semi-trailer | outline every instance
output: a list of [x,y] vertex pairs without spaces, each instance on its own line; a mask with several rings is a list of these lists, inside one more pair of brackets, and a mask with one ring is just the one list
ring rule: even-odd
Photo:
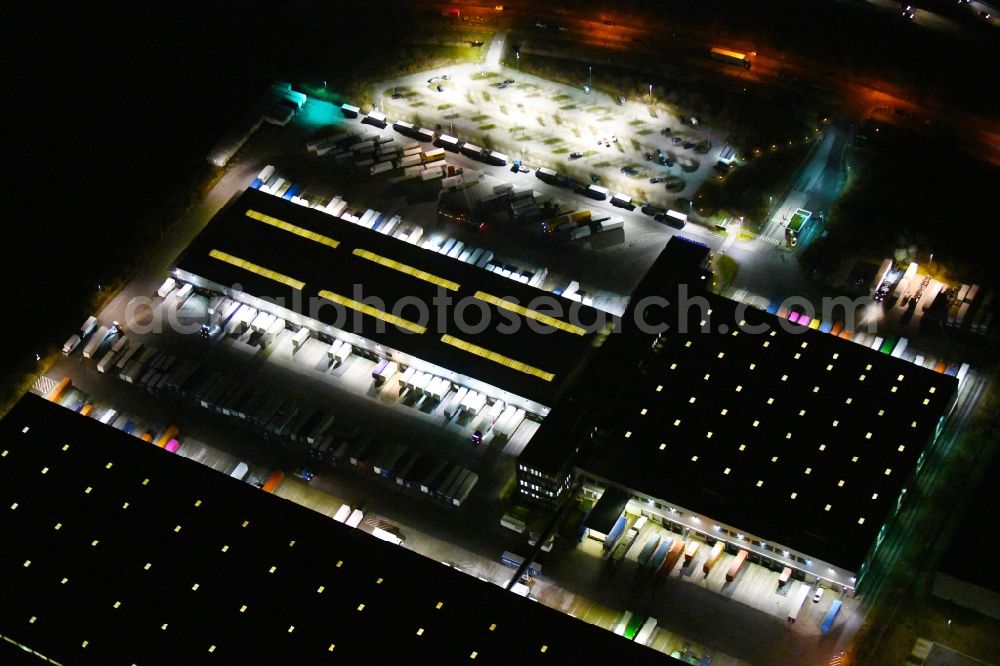
[[635,637],[635,642],[645,645],[649,642],[657,625],[657,620],[652,617],[648,617]]
[[721,62],[742,67],[748,70],[751,69],[752,64],[748,54],[718,47],[713,47],[710,51],[710,57]]
[[274,493],[275,491],[284,479],[284,472],[281,470],[275,470],[268,478],[262,487],[263,492]]
[[174,278],[168,277],[160,286],[157,291],[157,296],[161,298],[165,298],[176,286],[176,282]]
[[441,134],[438,138],[436,144],[442,148],[454,152],[458,152],[460,148],[460,141],[455,137],[445,134]]
[[536,177],[544,182],[552,183],[556,181],[558,177],[557,172],[547,167],[539,167],[535,173]]
[[827,634],[832,628],[842,606],[842,600],[837,599],[832,602],[831,606],[823,620],[820,629],[822,634]]
[[452,503],[453,499],[457,494],[458,490],[464,483],[472,471],[463,467],[452,483],[446,488],[444,490],[441,496],[447,502]]
[[395,443],[386,447],[377,458],[373,460],[372,468],[374,473],[385,478],[390,477],[398,462],[406,452],[407,448],[403,445]]
[[114,359],[116,355],[113,350],[108,350],[104,355],[97,365],[97,370],[101,373],[105,373],[112,366]]
[[625,515],[621,515],[614,524],[611,530],[605,539],[603,546],[604,550],[611,550],[617,541],[622,535],[625,529],[627,522]]
[[442,460],[437,460],[423,476],[420,480],[418,486],[420,491],[427,494],[431,493],[438,479],[444,474],[449,466],[449,462]]
[[398,485],[405,485],[407,479],[410,475],[412,470],[420,458],[419,452],[411,449],[406,451],[399,461],[390,475]]
[[409,468],[401,471],[399,478],[402,480],[400,484],[417,491],[421,491],[421,486],[424,480],[427,476],[436,466],[439,462],[438,460],[427,456],[422,456],[418,454],[413,460]]
[[810,591],[810,586],[801,583],[792,597],[787,616],[787,621],[790,623],[794,623]]
[[748,556],[748,551],[741,549],[727,571],[726,576],[726,581],[731,582],[735,579]]
[[449,473],[437,487],[434,492],[434,495],[440,499],[444,498],[445,493],[451,486],[462,472],[464,468],[456,464],[453,467]]
[[616,543],[612,551],[609,559],[612,564],[618,564],[624,559],[628,551],[636,540],[638,533],[634,528],[630,528]]
[[656,549],[659,543],[660,538],[659,534],[655,534],[649,538],[644,545],[639,554],[637,560],[640,565],[647,565],[649,561]]
[[484,150],[480,147],[470,143],[465,143],[461,149],[461,153],[466,156],[477,160],[481,159],[483,155]]
[[108,336],[110,329],[105,326],[100,326],[87,343],[82,352],[85,358],[92,358],[103,343],[106,337]]
[[662,566],[671,547],[673,540],[671,537],[665,537],[660,542],[654,553],[648,562],[648,566],[655,572]]
[[584,192],[585,195],[591,198],[602,201],[607,199],[609,194],[609,190],[601,186],[594,184],[590,184]]
[[724,542],[720,541],[717,541],[703,564],[703,573],[707,576],[713,567],[721,557],[724,551]]
[[506,166],[508,162],[508,155],[496,151],[490,151],[485,157],[485,161],[492,165],[501,166]]
[[460,506],[472,491],[478,481],[478,474],[474,472],[470,472],[469,474],[461,485],[454,493],[451,498],[453,505]]

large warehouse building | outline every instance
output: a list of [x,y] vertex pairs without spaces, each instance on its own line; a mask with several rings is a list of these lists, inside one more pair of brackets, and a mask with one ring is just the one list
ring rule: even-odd
[[[519,490],[526,499],[555,507],[572,495],[573,481],[580,481],[584,495],[596,499],[608,488],[623,490],[634,511],[697,540],[725,542],[731,551],[748,550],[748,558],[773,568],[789,567],[801,578],[818,579],[853,594],[914,474],[920,469],[924,447],[932,441],[956,391],[956,379],[818,331],[808,329],[705,291],[700,270],[708,249],[673,240],[633,295],[623,333],[609,337],[578,392],[555,408],[518,459]],[[668,324],[664,332],[642,332],[632,324],[637,304],[647,324]]]
[[176,278],[240,301],[312,331],[318,338],[346,340],[357,349],[445,379],[540,416],[548,414],[604,337],[595,325],[604,316],[592,308],[373,231],[316,210],[250,188],[215,217],[182,255],[173,271]]
[[0,661],[15,664],[28,655],[34,663],[93,664],[270,663],[569,664],[614,657],[630,664],[673,663],[669,657],[455,570],[156,447],[29,393],[0,423],[0,472],[5,480],[0,492],[0,524],[6,537],[0,558],[5,584],[0,609]]

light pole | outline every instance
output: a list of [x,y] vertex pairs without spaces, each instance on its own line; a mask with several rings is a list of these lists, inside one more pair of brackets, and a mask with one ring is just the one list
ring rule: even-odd
[[651,98],[653,86],[654,85],[650,83],[649,86],[649,102],[651,105]]
[[518,74],[519,72],[519,52],[516,52],[516,56],[517,68]]
[[592,90],[592,66],[588,64],[588,88],[589,86]]

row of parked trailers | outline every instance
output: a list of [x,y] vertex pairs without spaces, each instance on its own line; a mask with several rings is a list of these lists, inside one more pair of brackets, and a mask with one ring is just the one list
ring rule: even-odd
[[[400,215],[393,213],[385,213],[372,209],[367,209],[364,213],[355,214],[348,210],[348,203],[339,195],[324,203],[314,203],[306,198],[294,195],[287,198],[294,203],[315,209],[332,216],[396,238],[412,244],[419,244],[423,236],[423,229],[417,225],[404,223]],[[282,189],[275,190],[272,185],[281,179],[274,172],[274,167],[269,165],[262,170],[250,186],[277,196]]]
[[400,134],[422,142],[434,142],[440,149],[462,154],[472,159],[496,166],[506,166],[509,158],[506,154],[495,151],[488,150],[446,134],[437,134],[429,128],[423,128],[403,120],[396,120],[393,124],[393,129]]
[[310,449],[310,456],[315,460],[344,468],[352,467],[361,473],[369,473],[414,492],[423,494],[455,506],[460,506],[466,500],[478,481],[478,474],[461,465],[431,457],[398,443],[388,442],[370,435],[362,435],[358,432],[349,432],[322,436]]
[[767,312],[789,320],[794,323],[838,337],[850,340],[869,348],[894,357],[912,361],[916,365],[955,377],[961,382],[970,370],[969,363],[952,363],[930,356],[908,353],[908,339],[903,336],[881,336],[861,331],[851,331],[840,321],[824,321],[780,306],[775,301],[767,307]]
[[179,431],[175,425],[149,425],[128,416],[111,407],[96,407],[87,393],[73,386],[69,377],[65,377],[44,396],[50,401],[111,426],[144,441],[174,453],[180,448]]

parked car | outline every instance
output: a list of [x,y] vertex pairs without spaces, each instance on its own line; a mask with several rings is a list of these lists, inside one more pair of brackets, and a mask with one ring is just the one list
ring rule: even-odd
[[653,177],[649,179],[650,184],[655,184],[663,182],[664,179],[661,177]]
[[650,153],[645,153],[644,155],[644,159],[648,161],[650,161],[653,159],[653,155]]
[[631,167],[627,167],[622,167],[621,172],[623,174],[630,177],[638,176],[638,171]]
[[673,144],[677,144],[681,143],[683,139],[680,137],[676,137],[676,136],[671,138],[672,145]]
[[692,142],[688,141],[683,143],[682,147],[685,149],[689,150],[695,147],[696,144]]
[[813,597],[813,602],[818,603],[822,599],[824,592],[824,588],[818,587]]
[[444,88],[443,85],[439,85],[441,84],[437,85],[436,90],[439,92],[443,92]]
[[596,174],[591,174],[590,177],[590,181],[591,179],[592,183],[596,183],[600,182],[600,176]]
[[612,134],[614,135],[611,135],[611,141],[615,143],[618,143],[618,139],[616,135]]
[[583,154],[580,152],[572,152],[569,156],[569,158],[575,160],[583,157]]

